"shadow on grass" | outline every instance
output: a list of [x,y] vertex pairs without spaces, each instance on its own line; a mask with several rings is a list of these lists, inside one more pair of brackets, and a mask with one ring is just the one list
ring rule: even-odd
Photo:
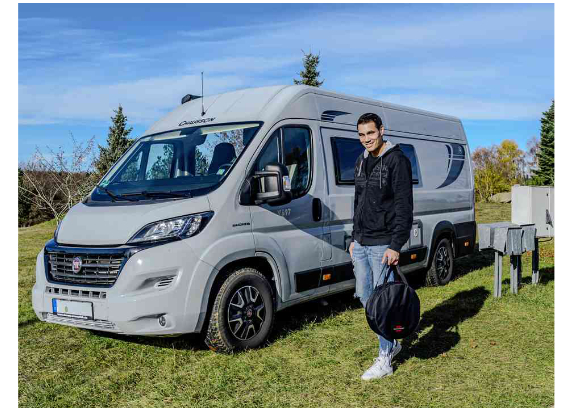
[[[540,268],[539,284],[546,284],[554,280],[554,267],[549,267],[545,268]],[[521,278],[521,284],[530,285],[532,284],[532,276],[526,276]],[[504,279],[502,283],[509,285],[510,283],[510,277]],[[509,277],[509,271],[507,271]]]
[[191,333],[173,337],[158,337],[136,336],[129,336],[106,332],[90,330],[91,334],[98,337],[112,339],[135,344],[172,349],[196,351],[203,350],[208,350],[200,335],[200,334]]
[[477,243],[473,253],[473,254],[461,258],[455,259],[454,272],[454,277],[465,275],[473,271],[480,269],[485,268],[494,264],[495,258],[494,251],[490,250],[486,250],[480,251]]
[[[458,324],[478,314],[486,300],[491,295],[488,290],[481,286],[470,290],[459,292],[451,298],[441,303],[432,309],[422,314],[420,323],[416,332],[411,336],[402,340],[403,348],[397,359],[401,363],[413,356],[423,359],[430,359],[448,351],[459,343],[461,339],[457,329]],[[418,335],[427,332],[420,337]]]
[[276,320],[274,324],[273,330],[269,338],[269,344],[281,337],[283,337],[295,331],[300,330],[307,324],[314,323],[319,323],[330,317],[349,310],[361,308],[362,306],[359,300],[353,298],[354,290],[348,291],[332,295],[324,298],[326,305],[319,299],[313,300],[290,307],[276,314]]
[[40,323],[40,320],[37,318],[34,318],[24,321],[18,323],[18,329],[21,329],[28,326],[36,324],[36,323]]
[[[273,329],[269,337],[267,345],[268,346],[277,339],[285,336],[294,331],[301,330],[306,324],[315,323],[319,323],[331,316],[338,314],[347,310],[361,308],[361,304],[358,300],[353,298],[354,290],[340,293],[325,298],[327,305],[323,305],[319,299],[310,301],[294,306],[290,307],[283,311],[276,314]],[[91,331],[93,336],[123,341],[135,344],[146,345],[156,347],[197,351],[202,350],[209,350],[203,341],[203,337],[199,334],[187,334],[176,337],[160,337],[128,336],[105,332]]]

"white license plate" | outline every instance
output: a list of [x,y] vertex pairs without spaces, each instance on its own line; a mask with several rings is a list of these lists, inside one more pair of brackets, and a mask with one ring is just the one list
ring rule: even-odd
[[66,316],[85,319],[93,319],[93,306],[92,302],[87,302],[71,301],[59,299],[52,299],[52,305],[53,313],[57,315]]

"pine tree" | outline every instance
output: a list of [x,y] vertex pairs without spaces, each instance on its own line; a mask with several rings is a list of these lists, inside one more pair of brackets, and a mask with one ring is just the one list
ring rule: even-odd
[[320,72],[316,70],[318,66],[319,62],[320,55],[315,55],[310,52],[306,55],[303,50],[304,56],[303,61],[304,69],[299,74],[302,80],[293,79],[295,85],[307,85],[316,87],[320,87],[325,81],[318,81],[318,79]]
[[115,116],[111,117],[112,124],[109,128],[109,131],[107,139],[107,147],[99,146],[100,151],[98,160],[96,161],[95,166],[100,176],[104,175],[110,168],[134,142],[134,140],[129,138],[128,137],[133,128],[131,127],[127,129],[127,118],[123,113],[122,106],[119,104],[118,110],[112,110],[115,112]]
[[548,111],[542,113],[544,115],[541,119],[541,138],[537,155],[538,168],[534,175],[540,185],[554,185],[554,100],[552,103]]

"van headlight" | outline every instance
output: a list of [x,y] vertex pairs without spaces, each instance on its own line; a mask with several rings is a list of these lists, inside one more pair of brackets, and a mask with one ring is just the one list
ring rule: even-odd
[[138,243],[144,243],[160,241],[164,240],[188,238],[197,234],[201,231],[213,216],[213,212],[203,212],[205,213],[194,214],[160,221],[149,224],[145,226],[134,235],[128,242],[129,244]]

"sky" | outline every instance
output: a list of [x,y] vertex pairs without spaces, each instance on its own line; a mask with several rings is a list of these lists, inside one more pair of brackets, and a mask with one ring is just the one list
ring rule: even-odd
[[23,164],[38,148],[44,153],[61,147],[70,154],[73,136],[80,143],[94,137],[97,144],[105,144],[114,109],[121,105],[133,130],[131,136],[138,137],[155,121],[179,105],[181,99],[186,93],[201,94],[200,72],[204,71],[206,95],[252,87],[292,83],[302,68],[303,52],[320,53],[319,72],[324,82],[323,89],[400,104],[459,117],[463,122],[471,149],[498,144],[505,139],[514,139],[523,150],[531,136],[539,137],[541,116],[554,98],[554,6],[550,4],[18,4],[18,161]]

